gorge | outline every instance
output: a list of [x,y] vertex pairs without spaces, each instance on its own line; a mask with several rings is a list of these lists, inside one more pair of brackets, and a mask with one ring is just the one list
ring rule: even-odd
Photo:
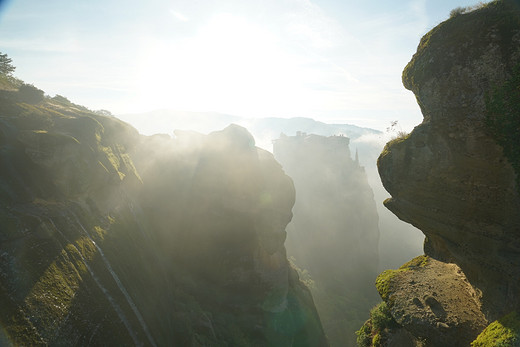
[[[415,95],[424,119],[410,134],[400,133],[385,145],[376,162],[381,183],[390,195],[383,205],[405,224],[381,213],[382,189],[373,184],[377,144],[367,142],[383,133],[346,124],[327,124],[306,118],[267,118],[249,122],[247,130],[239,117],[225,115],[220,120],[212,113],[188,114],[189,121],[207,124],[209,118],[222,126],[205,134],[185,129],[145,135],[106,111],[92,111],[59,95],[52,97],[12,76],[10,71],[0,71],[0,346],[122,346],[365,346],[519,346],[520,336],[520,241],[520,1],[500,0],[452,11],[451,17],[430,30],[423,38],[402,75],[403,85]],[[144,115],[139,122],[152,124],[154,116],[178,120],[163,111]],[[417,240],[424,238],[423,254],[417,255]],[[274,139],[273,153],[260,148]]]

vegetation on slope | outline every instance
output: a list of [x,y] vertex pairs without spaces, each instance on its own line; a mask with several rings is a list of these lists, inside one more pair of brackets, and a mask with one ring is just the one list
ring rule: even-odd
[[377,347],[384,345],[385,336],[388,331],[392,329],[398,328],[398,326],[391,314],[388,305],[384,301],[372,308],[370,312],[370,317],[356,333],[358,346],[363,347],[368,347],[372,346]]
[[414,269],[425,267],[428,263],[430,257],[423,255],[415,258],[404,264],[398,270],[385,270],[376,278],[376,288],[384,301],[373,308],[370,313],[370,317],[356,333],[358,346],[364,347],[375,346],[383,346],[386,338],[390,330],[400,328],[392,316],[390,310],[392,306],[391,293],[391,287],[392,279],[400,273]]

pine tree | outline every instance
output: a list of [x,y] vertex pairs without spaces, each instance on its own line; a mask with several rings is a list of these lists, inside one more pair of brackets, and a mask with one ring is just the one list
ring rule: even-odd
[[12,64],[12,59],[7,56],[7,54],[2,54],[0,51],[0,74],[4,75],[9,76],[14,72],[15,68]]

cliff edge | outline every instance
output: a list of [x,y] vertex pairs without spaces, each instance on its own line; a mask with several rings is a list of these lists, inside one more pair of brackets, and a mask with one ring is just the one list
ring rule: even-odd
[[[414,56],[403,72],[403,82],[406,88],[414,92],[424,117],[424,121],[407,136],[389,142],[378,159],[378,168],[384,186],[392,196],[384,205],[401,219],[419,228],[426,235],[424,251],[431,261],[426,266],[413,267],[391,275],[383,273],[378,279],[378,290],[389,307],[392,317],[414,337],[408,340],[433,345],[466,345],[475,339],[485,325],[516,309],[519,303],[520,275],[520,190],[518,185],[520,136],[520,95],[519,91],[520,57],[520,1],[505,0],[492,2],[467,13],[456,13],[448,20],[440,24],[423,37]],[[441,298],[439,289],[446,284],[443,276],[448,270],[439,272],[440,276],[422,276],[418,272],[434,271],[433,264],[437,267],[454,267],[462,282],[467,279],[469,287],[458,292],[464,293],[465,300],[455,301]],[[398,307],[405,308],[411,305],[428,307],[436,319],[429,320],[426,314],[417,314],[407,327],[400,318]],[[414,298],[402,295],[404,281],[425,282]],[[478,308],[479,312],[466,316],[464,324],[451,324],[449,312],[469,312]],[[472,301],[471,309],[464,310],[463,303]],[[402,275],[406,272],[417,273],[410,278]],[[402,302],[403,297],[409,298],[410,302]],[[458,339],[453,340],[454,330]],[[430,298],[430,304],[424,300]]]

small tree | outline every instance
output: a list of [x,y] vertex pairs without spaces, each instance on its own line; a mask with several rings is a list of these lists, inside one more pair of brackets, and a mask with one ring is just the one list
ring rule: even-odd
[[12,64],[12,59],[8,57],[4,52],[4,54],[0,53],[0,74],[4,75],[9,76],[14,72],[15,68]]

